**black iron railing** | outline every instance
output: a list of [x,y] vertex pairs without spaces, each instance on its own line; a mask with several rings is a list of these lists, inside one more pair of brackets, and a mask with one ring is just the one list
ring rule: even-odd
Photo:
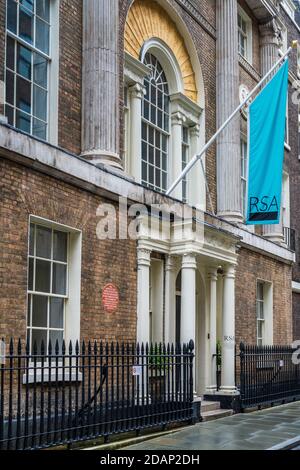
[[293,348],[289,346],[249,346],[241,343],[240,348],[240,391],[241,407],[244,408],[267,404],[271,404],[288,400],[300,398],[300,371],[299,356]]
[[57,342],[53,349],[50,342],[46,352],[43,342],[39,350],[35,344],[31,355],[28,344],[23,348],[21,341],[16,344],[11,340],[0,366],[0,449],[38,449],[92,439],[102,436],[107,440],[111,434],[133,431],[139,432],[144,429],[156,426],[165,426],[169,423],[191,420],[193,415],[193,343],[181,345],[156,345],[82,342],[81,347],[77,341],[75,347],[70,343],[67,350],[64,343],[61,349]]
[[284,242],[290,250],[295,252],[296,250],[296,232],[295,230],[288,227],[283,227],[284,241]]

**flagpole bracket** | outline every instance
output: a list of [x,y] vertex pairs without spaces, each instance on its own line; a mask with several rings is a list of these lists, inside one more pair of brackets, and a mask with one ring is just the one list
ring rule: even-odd
[[297,48],[299,43],[298,40],[293,40],[291,43],[291,47],[296,49]]

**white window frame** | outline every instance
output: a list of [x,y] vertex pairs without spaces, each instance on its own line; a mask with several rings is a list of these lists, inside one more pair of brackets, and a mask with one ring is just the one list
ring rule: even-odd
[[[257,279],[256,286],[256,330],[257,344],[258,346],[271,345],[273,344],[273,285],[271,282],[261,279]],[[263,322],[263,331],[262,338],[258,337],[258,322]],[[263,288],[263,299],[258,299],[258,287],[260,283]],[[263,318],[258,318],[258,305],[263,304]]]
[[[184,170],[190,159],[190,130],[188,126],[183,125],[182,128],[182,170]],[[182,183],[182,202],[187,203],[189,199],[189,183],[187,175],[183,178]],[[184,138],[184,133],[186,132],[187,139]]]
[[[30,229],[30,224],[35,224],[40,225],[60,231],[63,231],[69,234],[68,257],[68,265],[69,269],[68,276],[68,294],[65,305],[65,312],[64,337],[67,349],[71,340],[73,348],[75,351],[76,342],[80,340],[80,327],[81,313],[80,309],[81,301],[81,269],[82,247],[82,234],[81,230],[47,219],[31,214],[28,220],[28,255],[29,253]],[[33,375],[34,371],[30,369],[28,378],[25,374],[23,377],[23,383],[27,382],[31,383],[36,379],[37,382],[41,381],[42,375],[41,370],[37,369],[35,379]],[[52,368],[52,375],[49,379],[48,372],[46,367],[43,378],[45,382],[51,380],[56,381],[56,373],[55,368]],[[75,369],[70,378],[65,371],[65,380],[76,380]],[[57,375],[61,377],[63,372],[60,368]],[[79,380],[81,380],[81,373],[79,373]],[[47,364],[45,360],[44,364],[45,368]],[[28,274],[29,272],[29,262],[28,264]],[[28,304],[26,310],[28,313]],[[28,294],[27,301],[28,303]]]
[[252,49],[252,21],[251,19],[243,9],[238,5],[238,18],[239,16],[240,16],[242,20],[246,23],[246,30],[245,34],[246,38],[246,47],[245,54],[240,53],[240,44],[239,40],[240,36],[240,32],[242,34],[244,33],[240,31],[239,25],[238,28],[239,32],[238,39],[238,50],[239,54],[251,64],[253,59],[252,54],[253,56]]
[[[7,37],[13,38],[14,42],[27,48],[43,57],[47,60],[47,112],[46,121],[47,125],[46,132],[46,138],[45,140],[54,145],[58,145],[58,99],[59,77],[59,0],[50,0],[49,35],[49,54],[45,53],[7,29],[5,24],[6,43],[5,52],[4,94],[4,103],[6,106],[6,73]],[[31,127],[29,135],[30,135],[34,138],[39,138],[32,134],[32,109],[30,114],[26,113],[31,117]],[[15,68],[14,75],[17,76],[16,63],[16,50],[15,52]],[[14,94],[16,94],[16,85],[14,88]],[[31,101],[33,104],[33,97],[31,97]]]
[[240,138],[241,158],[241,189],[242,205],[242,213],[245,219],[246,216],[247,208],[247,180],[248,174],[247,176],[248,170],[248,145],[246,137],[242,134]]
[[[33,254],[28,253],[28,260],[34,260],[33,275],[33,287],[31,291],[28,287],[27,291],[28,299],[31,298],[30,307],[26,313],[30,315],[29,323],[27,317],[27,338],[30,334],[30,352],[33,353],[32,346],[32,330],[39,330],[47,332],[47,339],[45,345],[45,354],[47,351],[50,331],[57,331],[63,333],[63,339],[65,339],[65,324],[66,302],[69,296],[69,282],[68,278],[69,268],[69,234],[67,233],[67,262],[58,261],[53,259],[53,235],[54,231],[53,227],[38,224],[31,222],[30,227],[34,225],[34,242],[33,240],[34,250]],[[50,230],[51,230],[51,258],[46,258],[38,257],[36,254],[36,228],[42,226]],[[43,297],[47,297],[47,327],[37,327],[32,325],[33,296]],[[36,270],[36,260],[45,261],[51,265],[50,272],[50,288],[49,292],[43,292],[35,290]],[[63,311],[63,328],[50,328],[49,324],[50,308],[50,298],[56,298],[64,300]],[[66,294],[55,294],[52,292],[53,268],[54,263],[61,265],[66,267]],[[55,344],[52,344],[53,352],[55,349]]]

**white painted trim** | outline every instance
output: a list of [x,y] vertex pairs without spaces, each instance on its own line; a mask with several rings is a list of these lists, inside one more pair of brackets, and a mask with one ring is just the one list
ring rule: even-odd
[[59,12],[59,0],[51,0],[50,5],[50,53],[51,59],[49,62],[49,83],[48,90],[49,88],[48,105],[48,141],[53,145],[58,145],[58,106],[59,84],[59,53],[60,49],[59,38],[60,37],[59,30],[60,23]]
[[292,290],[295,294],[296,293],[300,294],[300,282],[292,281]]
[[75,229],[48,219],[29,214],[29,227],[32,222],[69,233],[68,260],[68,273],[67,277],[68,281],[68,297],[66,298],[64,336],[67,349],[70,341],[71,341],[75,349],[76,340],[80,341],[80,324],[81,276],[81,256],[82,234],[81,230]]
[[252,65],[253,61],[253,39],[252,24],[252,20],[239,4],[238,5],[238,13],[246,23],[247,27],[247,46],[246,57],[242,56],[245,60],[246,59],[249,64]]

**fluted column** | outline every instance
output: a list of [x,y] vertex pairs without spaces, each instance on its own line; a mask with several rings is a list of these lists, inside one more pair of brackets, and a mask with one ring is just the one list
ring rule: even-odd
[[83,0],[83,67],[82,140],[82,156],[97,164],[101,163],[122,168],[119,152],[119,60],[118,54],[119,44],[119,13],[118,0]]
[[[279,41],[280,31],[278,26],[275,20],[272,20],[267,23],[263,24],[259,26],[260,32],[260,50],[261,70],[261,74],[264,75],[268,72],[278,59]],[[279,224],[263,225],[263,232],[264,236],[273,241],[278,242],[283,242],[283,233],[282,216]],[[272,78],[270,76],[269,80]]]
[[137,275],[137,341],[146,343],[150,340],[149,317],[150,310],[149,301],[150,270],[151,260],[150,256],[152,251],[141,248],[138,248],[137,253],[137,265],[138,270]]
[[[237,0],[224,0],[216,2],[216,8],[217,22],[217,98],[217,127],[219,128],[239,104],[238,97],[239,78],[238,45],[237,6]],[[218,214],[228,220],[235,221],[242,221],[241,182],[240,143],[240,118],[238,114],[221,134],[217,141],[217,194]]]

